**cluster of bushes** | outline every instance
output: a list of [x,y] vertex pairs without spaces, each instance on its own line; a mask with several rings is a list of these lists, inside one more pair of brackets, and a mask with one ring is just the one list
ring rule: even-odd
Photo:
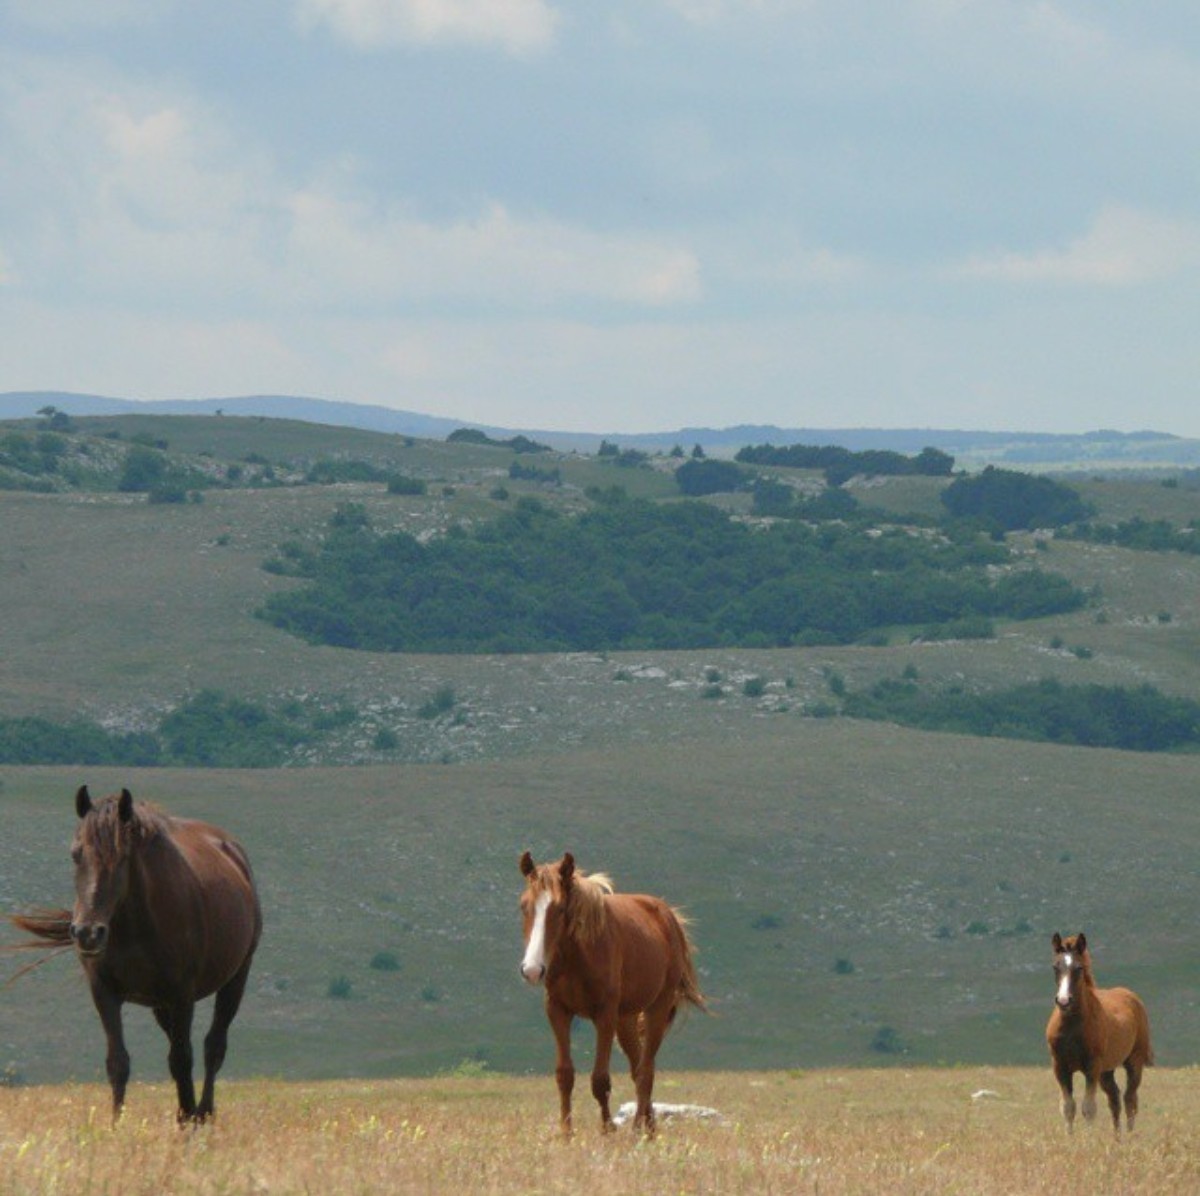
[[988,466],[979,474],[957,478],[942,491],[941,500],[952,518],[972,521],[998,532],[1060,527],[1086,519],[1092,511],[1073,488],[1047,477]]
[[309,586],[273,595],[259,614],[273,624],[313,642],[371,650],[447,652],[547,651],[779,645],[850,642],[887,625],[935,625],[974,616],[1027,618],[1079,608],[1085,595],[1060,576],[1027,569],[991,577],[986,567],[1009,560],[1005,548],[978,538],[964,542],[842,525],[785,522],[756,531],[704,503],[655,504],[609,493],[593,510],[577,516],[560,515],[527,497],[496,521],[423,543],[404,533],[377,534],[361,509],[337,513],[318,550],[290,544],[267,568],[307,579]]
[[508,449],[519,454],[550,452],[550,446],[543,444],[523,435],[518,435],[505,439],[494,438],[477,429],[461,428],[448,435],[447,442],[473,444]]
[[513,480],[521,480],[544,484],[557,485],[561,483],[561,470],[556,467],[541,468],[535,465],[525,465],[518,461],[513,461],[509,468],[509,477]]
[[839,486],[855,475],[884,476],[906,476],[911,475],[947,477],[953,473],[954,457],[930,446],[912,456],[889,450],[869,450],[855,451],[833,445],[819,446],[799,444],[779,447],[769,444],[743,447],[735,456],[735,460],[747,464],[823,470],[830,486]]
[[213,691],[202,691],[162,719],[154,731],[115,732],[83,720],[62,724],[36,717],[0,719],[0,763],[32,765],[63,764],[85,765],[253,768],[276,767],[287,763],[298,747],[320,741],[333,730],[358,717],[349,709],[313,713],[299,703],[287,703],[274,710]]
[[1149,551],[1177,551],[1187,553],[1200,553],[1200,521],[1193,520],[1185,528],[1178,528],[1165,519],[1149,520],[1139,517],[1115,524],[1096,524],[1085,522],[1076,526],[1069,535],[1073,538]]
[[1052,678],[991,692],[971,693],[953,689],[927,693],[911,678],[881,680],[869,690],[842,694],[842,713],[851,717],[881,720],[917,728],[974,735],[1140,751],[1169,751],[1186,749],[1200,744],[1200,702],[1166,695],[1150,685],[1135,687],[1064,684]]

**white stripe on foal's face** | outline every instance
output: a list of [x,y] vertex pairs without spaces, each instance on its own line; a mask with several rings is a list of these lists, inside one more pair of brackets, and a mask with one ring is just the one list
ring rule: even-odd
[[535,985],[541,982],[545,975],[545,936],[547,912],[552,899],[548,892],[541,892],[537,898],[534,909],[534,918],[524,957],[521,964],[521,973],[528,982]]
[[1073,974],[1073,957],[1069,954],[1065,954],[1062,959],[1063,970],[1060,976],[1056,997],[1057,1003],[1062,1007],[1068,1006],[1071,1001],[1071,982]]

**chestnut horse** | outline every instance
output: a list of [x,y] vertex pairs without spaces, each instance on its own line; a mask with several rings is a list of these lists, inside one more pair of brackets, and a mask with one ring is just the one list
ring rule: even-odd
[[521,898],[526,948],[520,971],[529,984],[545,984],[545,1009],[557,1045],[556,1079],[560,1097],[560,1123],[564,1134],[571,1131],[571,1098],[575,1074],[570,1052],[570,1029],[575,1016],[592,1020],[596,1030],[596,1048],[590,1088],[601,1110],[602,1131],[613,1129],[609,1103],[611,1087],[610,1064],[614,1033],[629,1061],[638,1099],[634,1127],[651,1135],[656,1125],[651,1101],[657,1051],[682,1002],[705,1009],[682,916],[659,897],[616,893],[604,874],[584,875],[568,851],[559,862],[536,865],[528,851],[519,860],[527,884]]
[[1153,1064],[1148,1018],[1142,1001],[1127,988],[1100,989],[1095,984],[1085,935],[1081,933],[1064,939],[1056,932],[1052,938],[1056,984],[1055,1006],[1046,1029],[1054,1074],[1062,1093],[1061,1112],[1069,1131],[1073,1126],[1076,1109],[1073,1093],[1073,1073],[1083,1072],[1086,1087],[1082,1108],[1083,1117],[1090,1122],[1095,1117],[1097,1084],[1105,1091],[1115,1130],[1119,1134],[1121,1095],[1113,1072],[1122,1065],[1127,1076],[1124,1100],[1127,1129],[1132,1132],[1138,1110],[1138,1092],[1144,1067]]
[[[131,1063],[123,1038],[122,1005],[127,1001],[150,1007],[170,1042],[169,1069],[178,1091],[178,1120],[201,1122],[214,1113],[214,1081],[226,1053],[228,1029],[238,1010],[262,927],[261,911],[247,856],[241,846],[221,830],[202,822],[170,817],[150,804],[134,802],[128,790],[94,803],[84,785],[74,798],[79,821],[70,853],[75,864],[75,909],[13,916],[12,922],[50,944],[74,943],[107,1038],[106,1070],[111,1087],[114,1123],[121,1115]],[[204,1043],[204,1084],[199,1104],[194,1094],[191,1034],[195,1002],[215,993],[214,1016]]]

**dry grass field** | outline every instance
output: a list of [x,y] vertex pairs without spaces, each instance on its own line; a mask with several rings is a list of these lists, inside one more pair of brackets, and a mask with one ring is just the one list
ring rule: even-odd
[[[1058,1118],[1057,1094],[1047,1069],[958,1069],[736,1073],[675,1072],[660,1076],[661,1099],[715,1107],[721,1120],[664,1121],[654,1141],[638,1139],[629,1127],[602,1137],[589,1096],[578,1093],[577,1133],[566,1142],[557,1135],[552,1078],[449,1077],[427,1080],[290,1084],[257,1081],[225,1084],[217,1123],[192,1132],[174,1128],[171,1093],[165,1085],[133,1086],[125,1118],[114,1131],[108,1122],[106,1090],[90,1085],[0,1090],[0,1192],[13,1193],[147,1194],[319,1193],[604,1193],[609,1196],[691,1193],[835,1193],[1057,1196],[1097,1192],[1169,1196],[1200,1191],[1200,1123],[1193,1113],[1199,1074],[1194,1070],[1155,1070],[1146,1078],[1142,1122],[1135,1134],[1118,1142],[1100,1121],[1067,1137]],[[618,1080],[616,1096],[624,1100],[629,1082]]]

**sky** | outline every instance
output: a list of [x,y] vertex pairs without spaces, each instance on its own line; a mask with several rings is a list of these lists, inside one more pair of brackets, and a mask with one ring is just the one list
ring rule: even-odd
[[374,404],[506,428],[631,432],[755,423],[807,428],[900,427],[1074,432],[1149,429],[1200,438],[1200,5],[1190,0],[230,0],[0,0],[0,390],[74,391],[148,400],[287,393]]

